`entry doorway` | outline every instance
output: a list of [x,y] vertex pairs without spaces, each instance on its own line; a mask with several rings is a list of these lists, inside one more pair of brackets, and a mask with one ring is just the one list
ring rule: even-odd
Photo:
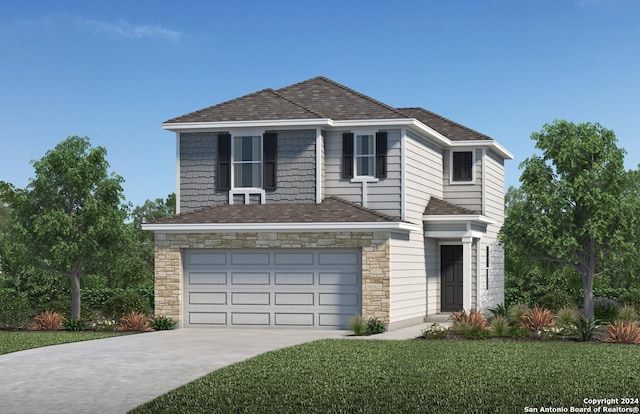
[[463,309],[463,245],[441,245],[441,312],[449,312],[458,311]]

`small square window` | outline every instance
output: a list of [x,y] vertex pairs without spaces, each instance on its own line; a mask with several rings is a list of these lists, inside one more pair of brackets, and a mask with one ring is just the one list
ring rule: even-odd
[[471,182],[473,178],[473,155],[472,151],[466,151],[462,152],[452,152],[452,181],[457,182]]

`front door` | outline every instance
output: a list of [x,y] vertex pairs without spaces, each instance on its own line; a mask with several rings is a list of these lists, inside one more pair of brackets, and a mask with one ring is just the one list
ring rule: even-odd
[[444,312],[458,311],[463,309],[463,245],[443,245],[441,248],[441,311]]

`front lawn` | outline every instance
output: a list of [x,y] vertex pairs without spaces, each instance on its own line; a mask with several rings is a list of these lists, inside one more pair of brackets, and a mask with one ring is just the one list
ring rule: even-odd
[[74,342],[96,339],[100,339],[109,337],[123,335],[122,333],[110,332],[99,332],[87,331],[79,332],[57,331],[0,331],[0,354],[5,354],[13,352],[46,346]]
[[340,340],[324,340],[271,352],[209,374],[135,409],[131,413],[211,413],[215,412],[296,413],[318,412],[409,413],[417,412],[504,413],[525,412],[525,407],[585,407],[584,398],[640,398],[640,380],[640,350],[638,346],[564,342],[456,341],[449,340],[365,341],[344,339]]

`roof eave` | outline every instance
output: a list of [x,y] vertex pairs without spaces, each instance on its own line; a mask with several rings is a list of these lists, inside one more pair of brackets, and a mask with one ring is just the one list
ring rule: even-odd
[[458,215],[423,215],[423,222],[440,223],[467,223],[469,222],[483,224],[492,225],[496,223],[496,221],[486,216],[482,215],[471,215],[462,214]]
[[231,232],[305,232],[309,231],[318,232],[351,231],[383,231],[402,232],[421,231],[420,225],[404,222],[364,222],[330,223],[316,222],[318,223],[206,223],[184,224],[143,224],[141,229],[162,233],[208,233]]

